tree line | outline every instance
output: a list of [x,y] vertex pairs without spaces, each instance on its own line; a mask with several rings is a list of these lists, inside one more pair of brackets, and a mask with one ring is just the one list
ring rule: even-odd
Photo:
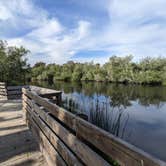
[[70,61],[62,65],[56,64],[46,64],[42,62],[37,62],[32,68],[28,65],[26,57],[29,51],[22,47],[14,47],[8,46],[7,42],[1,41],[0,39],[0,81],[3,82],[14,85],[17,84],[25,84],[26,81],[37,81],[35,80],[43,81],[47,81],[51,83],[55,82],[56,80],[69,81],[90,81],[105,82],[139,84],[161,84],[166,85],[166,58],[160,58],[162,57],[154,58],[147,57],[138,62],[134,62],[131,55],[125,57],[121,57],[113,56],[109,59],[109,61],[102,65],[93,63],[94,62],[86,63],[77,63]]
[[31,75],[32,81],[38,80],[43,81],[55,82],[56,80],[69,81],[90,81],[105,82],[122,83],[129,84],[127,83],[136,84],[161,84],[165,85],[166,83],[166,58],[162,58],[160,57],[156,58],[152,58],[148,57],[145,58],[139,62],[133,62],[133,58],[130,54],[130,56],[122,57],[113,56],[104,65],[96,64],[92,63],[94,62],[86,63],[76,63],[72,61],[70,61],[62,65],[54,64],[50,64],[46,65],[45,63],[41,62],[35,64],[31,69]]
[[7,42],[3,41],[0,40],[0,82],[5,82],[9,85],[17,85],[24,84],[26,81],[26,75],[30,69],[30,67],[27,63],[26,55],[27,55],[29,51],[22,47],[14,47],[8,46]]

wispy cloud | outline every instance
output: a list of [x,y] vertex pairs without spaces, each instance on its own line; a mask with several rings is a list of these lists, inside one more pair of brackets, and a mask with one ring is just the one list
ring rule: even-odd
[[115,0],[110,3],[109,12],[111,21],[108,27],[109,28],[106,32],[106,36],[109,36],[108,39],[112,39],[107,43],[114,44],[118,44],[112,48],[116,53],[121,54],[126,54],[130,53],[135,54],[137,59],[141,56],[153,56],[164,55],[166,51],[162,44],[165,43],[166,37],[165,29],[166,25],[165,21],[166,19],[166,12],[164,8],[166,1],[162,0],[153,0],[149,1],[142,0],[138,1],[126,0],[125,1],[121,0],[117,1]]
[[[47,62],[53,62],[62,63],[68,60],[77,50],[77,44],[82,40],[89,34],[90,24],[89,22],[82,20],[78,22],[76,27],[72,29],[67,29],[67,27],[63,27],[57,18],[49,17],[49,13],[47,11],[37,7],[32,1],[24,0],[19,0],[20,3],[18,5],[18,0],[13,0],[11,5],[10,0],[3,2],[0,1],[0,5],[3,10],[0,14],[0,18],[4,18],[0,22],[0,27],[5,26],[1,32],[1,37],[5,36],[4,39],[8,40],[9,44],[14,45],[22,45],[31,50],[32,54],[30,62],[33,62],[33,56],[37,54],[36,60],[42,60],[42,58],[45,60],[47,56]],[[12,31],[15,36],[12,35],[8,37],[8,31]],[[23,31],[21,35],[17,35],[17,32],[20,32]]]
[[[6,0],[4,1],[0,1],[0,38],[3,39],[8,40],[9,44],[16,45],[22,45],[31,50],[31,55],[29,58],[31,63],[42,60],[48,63],[54,62],[59,63],[63,63],[69,60],[74,56],[77,61],[88,61],[93,60],[97,62],[105,61],[101,59],[108,59],[108,57],[114,54],[122,56],[133,53],[135,61],[145,56],[156,56],[160,55],[165,56],[166,48],[165,49],[166,35],[166,12],[165,8],[166,4],[166,0],[142,0],[138,1],[126,0],[104,0],[102,3],[96,0],[90,1],[86,0],[83,2],[72,0],[70,2],[75,10],[74,5],[81,9],[79,14],[78,12],[79,17],[71,23],[73,25],[67,25],[55,14],[50,13],[48,8],[41,7],[38,3],[38,1],[28,0]],[[88,57],[79,57],[79,52],[86,51],[106,51],[107,55]],[[89,14],[86,10],[86,16],[93,17],[92,20],[84,18],[84,14],[82,8],[89,9]],[[96,14],[100,15],[100,12],[105,14],[100,19]],[[64,8],[68,12],[67,8],[64,4]],[[94,11],[91,15],[90,11]],[[72,20],[74,18],[67,18]],[[102,19],[106,21],[101,22]]]

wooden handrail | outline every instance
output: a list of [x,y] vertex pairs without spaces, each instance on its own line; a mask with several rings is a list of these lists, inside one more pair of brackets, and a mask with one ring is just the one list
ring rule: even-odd
[[34,86],[25,85],[23,86],[7,86],[6,83],[2,82],[0,82],[0,97],[3,98],[1,97],[8,99],[21,99],[22,95],[22,88],[28,89],[32,91],[37,93],[39,96],[50,99],[51,101],[57,103],[55,104],[60,104],[61,102],[61,96],[62,92],[61,91],[57,91],[52,89],[50,89]]
[[[97,127],[84,120],[60,107],[43,98],[34,92],[27,89],[23,88],[23,104],[24,110],[32,119],[26,117],[26,119],[31,126],[31,123],[36,123],[38,126],[37,130],[40,130],[47,138],[54,145],[58,137],[59,141],[65,143],[66,147],[70,153],[74,156],[73,160],[77,161],[86,165],[103,165],[110,165],[110,158],[117,161],[120,165],[129,166],[165,166],[166,163],[154,157],[130,144]],[[62,151],[59,150],[56,145],[56,150],[61,154],[63,159],[68,163],[69,162],[66,158]],[[70,156],[68,152],[68,157]],[[71,163],[71,156],[70,161]]]
[[0,99],[7,99],[7,95],[6,84],[4,82],[0,82]]

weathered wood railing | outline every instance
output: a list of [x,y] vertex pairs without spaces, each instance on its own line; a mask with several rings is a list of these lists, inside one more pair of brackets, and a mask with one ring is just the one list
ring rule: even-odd
[[50,99],[51,101],[56,103],[56,104],[61,102],[61,93],[60,91],[56,91],[51,89],[43,88],[35,86],[7,86],[6,83],[2,82],[0,82],[0,98],[7,99],[21,99],[22,97],[22,88],[31,89],[31,90],[36,92],[39,96]]
[[68,165],[72,166],[75,165],[100,166],[104,166],[111,165],[110,158],[117,161],[120,165],[125,166],[153,166],[166,165],[165,162],[159,160],[133,146],[110,134],[84,120],[60,107],[52,103],[46,99],[40,96],[35,91],[23,88],[23,109],[25,113],[25,118],[28,125],[37,139],[39,143],[41,150],[49,164],[50,165]]
[[22,95],[22,88],[24,87],[25,88],[29,88],[29,86],[6,86],[7,98],[8,99],[21,99]]
[[62,93],[61,91],[57,91],[52,89],[43,88],[35,86],[29,86],[29,88],[30,90],[35,92],[36,93],[40,96],[44,98],[46,98],[50,100],[52,102],[59,105],[61,104],[61,102],[62,98],[61,100]]
[[3,99],[7,99],[7,95],[6,84],[4,82],[0,82],[0,99],[3,98]]
[[0,98],[7,99],[21,99],[22,95],[22,88],[24,87],[28,88],[30,86],[7,86],[6,83],[0,82]]

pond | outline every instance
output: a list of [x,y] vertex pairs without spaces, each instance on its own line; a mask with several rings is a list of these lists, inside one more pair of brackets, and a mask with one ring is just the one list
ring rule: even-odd
[[159,158],[166,161],[166,87],[162,86],[152,86],[130,85],[125,85],[119,84],[119,85],[108,83],[83,82],[79,83],[75,82],[61,82],[57,81],[56,83],[51,85],[45,82],[35,83],[37,85],[63,91],[63,107],[70,111],[74,113],[83,113],[88,115],[89,121],[94,124],[115,135],[130,143]]

